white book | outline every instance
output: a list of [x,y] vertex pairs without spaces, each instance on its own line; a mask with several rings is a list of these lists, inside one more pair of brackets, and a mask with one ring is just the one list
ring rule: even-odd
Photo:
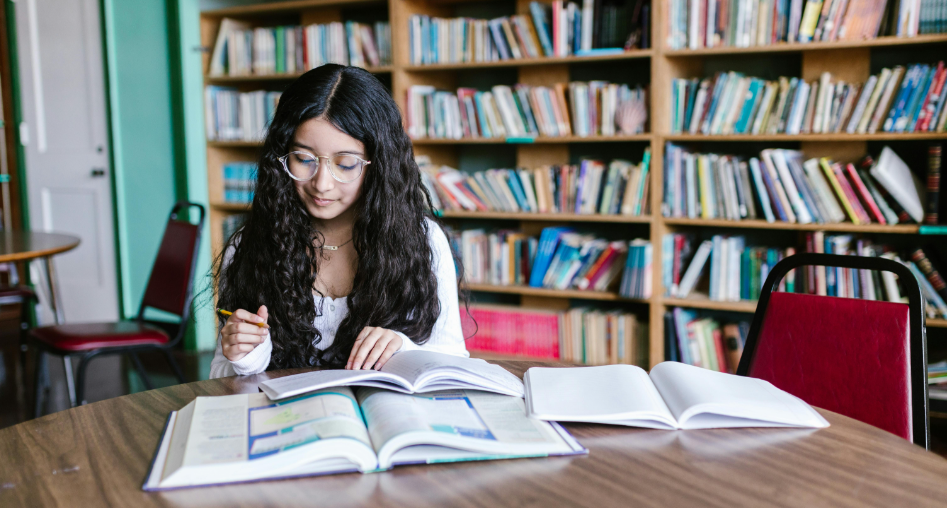
[[[885,271],[881,271],[881,275],[887,299],[889,302],[902,303],[902,299],[897,281],[898,277],[893,272]],[[881,257],[892,260],[898,260],[896,254],[888,252],[880,256]]]
[[818,199],[825,208],[828,215],[827,222],[836,223],[844,222],[846,216],[834,195],[819,166],[819,159],[813,158],[803,162],[803,167],[809,180],[816,192]]
[[681,279],[677,292],[674,296],[680,298],[686,298],[697,282],[710,255],[713,245],[710,240],[703,241],[694,255],[688,268]]
[[531,419],[599,423],[670,430],[685,429],[767,427],[824,428],[830,424],[807,403],[764,380],[727,374],[677,362],[664,362],[655,366],[649,374],[639,367],[628,365],[564,368],[530,368],[525,375],[527,411]]
[[[878,76],[871,75],[865,84],[857,101],[855,109],[850,118],[845,131],[850,134],[854,134],[858,126],[866,112],[867,104],[875,89],[879,81]],[[866,113],[870,115],[871,111]]]
[[924,212],[922,204],[922,199],[926,192],[920,181],[897,154],[889,147],[885,145],[877,161],[870,169],[871,175],[879,182],[916,222],[921,223]]
[[528,418],[522,398],[472,391],[450,391],[431,396],[408,395],[370,388],[354,390],[344,387],[318,392],[277,404],[260,393],[197,398],[180,410],[171,413],[142,489],[148,491],[336,473],[379,471],[400,465],[588,453],[585,449],[558,424]]
[[228,41],[230,34],[245,30],[251,30],[250,23],[227,18],[221,20],[210,63],[209,75],[214,76],[221,76],[225,74],[224,61],[225,51],[228,51]]
[[518,378],[498,365],[491,364],[481,359],[467,358],[430,351],[408,351],[394,354],[381,370],[322,370],[293,375],[265,381],[260,384],[260,388],[271,400],[278,400],[330,387],[349,386],[366,386],[406,393],[421,393],[440,390],[459,389],[483,390],[513,396],[523,396],[523,384]]

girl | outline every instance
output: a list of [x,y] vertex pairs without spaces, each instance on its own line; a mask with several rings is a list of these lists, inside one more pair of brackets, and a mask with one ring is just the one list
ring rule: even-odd
[[[301,76],[282,95],[264,142],[253,205],[246,222],[217,261],[215,273],[220,307],[235,312],[223,322],[210,377],[255,374],[266,370],[317,366],[354,369],[380,369],[394,353],[418,348],[468,357],[460,324],[456,273],[449,242],[439,225],[427,216],[432,204],[422,181],[398,108],[382,84],[364,69],[326,64]],[[269,324],[268,330],[255,323]]]

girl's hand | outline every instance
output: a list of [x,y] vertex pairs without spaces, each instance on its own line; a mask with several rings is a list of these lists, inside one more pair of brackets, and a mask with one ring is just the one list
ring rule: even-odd
[[228,319],[221,331],[222,336],[221,341],[222,353],[229,361],[236,362],[248,354],[258,345],[263,342],[269,330],[259,327],[254,323],[266,323],[268,316],[266,306],[261,306],[255,315],[243,309],[237,309]]
[[393,354],[401,349],[403,340],[399,335],[388,329],[368,326],[364,328],[358,336],[354,344],[345,368],[350,370],[371,369],[380,370]]

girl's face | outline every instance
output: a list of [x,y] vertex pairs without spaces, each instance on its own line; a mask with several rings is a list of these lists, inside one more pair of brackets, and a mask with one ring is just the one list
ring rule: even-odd
[[[360,174],[354,181],[342,183],[335,179],[329,171],[330,162],[325,159],[319,159],[319,168],[314,177],[307,181],[294,181],[298,194],[304,203],[309,214],[315,219],[326,221],[333,220],[349,210],[360,196],[366,173],[371,166],[364,166]],[[325,156],[331,158],[340,155],[352,155],[368,161],[363,143],[342,132],[325,119],[315,118],[303,122],[296,130],[290,151],[303,151],[318,157]]]

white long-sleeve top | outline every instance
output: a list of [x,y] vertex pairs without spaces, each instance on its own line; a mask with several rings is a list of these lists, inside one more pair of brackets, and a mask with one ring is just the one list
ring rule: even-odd
[[[436,223],[427,219],[428,238],[433,254],[433,268],[437,281],[437,290],[440,307],[440,314],[433,327],[429,340],[423,345],[418,345],[403,333],[395,331],[402,339],[401,351],[421,349],[468,357],[461,328],[455,267],[449,243],[444,233]],[[249,375],[264,372],[269,365],[272,351],[272,340],[268,333],[264,341],[238,361],[232,362],[222,354],[221,337],[219,332],[215,354],[210,370],[210,378],[215,378],[236,375]],[[335,299],[327,297],[321,298],[316,295],[317,316],[312,324],[322,333],[322,341],[315,346],[322,351],[333,343],[340,324],[349,313],[347,297]],[[228,263],[233,254],[233,247],[226,253],[224,264]]]

